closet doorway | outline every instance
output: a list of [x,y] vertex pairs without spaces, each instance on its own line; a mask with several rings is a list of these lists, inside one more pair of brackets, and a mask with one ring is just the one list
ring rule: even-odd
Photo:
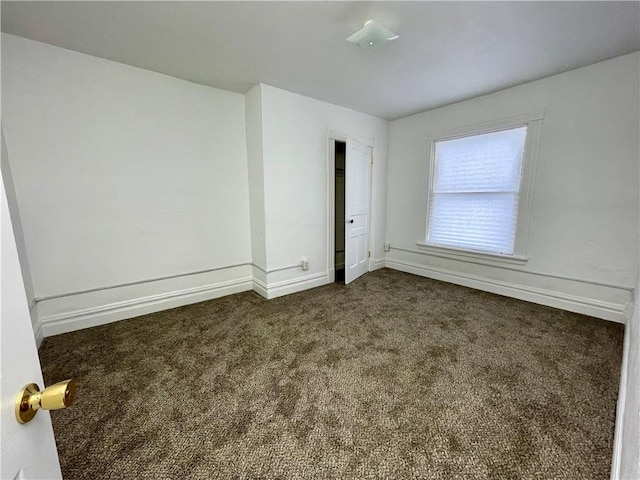
[[335,234],[334,238],[335,252],[335,280],[340,283],[344,283],[345,279],[345,182],[346,142],[336,141],[335,144],[335,200],[334,204],[335,208]]
[[329,266],[330,272],[335,272],[335,281],[347,284],[369,271],[370,207],[372,156],[372,147],[366,144],[349,138],[345,140],[332,139],[330,146],[330,184],[328,188],[331,193],[329,210],[331,217],[329,224],[330,235],[329,242],[332,246],[329,251]]

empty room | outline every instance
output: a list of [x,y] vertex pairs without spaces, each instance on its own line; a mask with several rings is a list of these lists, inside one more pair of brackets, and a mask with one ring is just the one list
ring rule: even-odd
[[0,479],[640,479],[640,1],[415,2],[1,1],[2,256],[0,338]]

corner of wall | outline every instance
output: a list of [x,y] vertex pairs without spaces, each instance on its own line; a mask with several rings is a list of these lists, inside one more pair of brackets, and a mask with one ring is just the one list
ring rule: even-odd
[[[33,303],[34,295],[34,289],[31,271],[26,250],[21,217],[19,211],[19,207],[9,161],[9,157],[4,134],[4,128],[0,126],[1,144],[1,156],[0,165],[5,186],[9,210],[12,221],[20,266],[27,299],[30,305]],[[35,325],[32,319],[32,325]]]
[[263,127],[262,84],[257,84],[245,94],[245,126],[248,181],[250,216],[251,250],[253,263],[266,271],[266,259],[265,194],[263,156]]

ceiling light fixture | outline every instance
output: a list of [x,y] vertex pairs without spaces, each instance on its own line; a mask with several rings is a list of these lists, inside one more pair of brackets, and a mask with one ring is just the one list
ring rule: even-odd
[[362,29],[347,38],[346,41],[357,44],[360,47],[366,50],[374,50],[382,47],[391,41],[400,37],[374,20],[369,20],[363,24]]

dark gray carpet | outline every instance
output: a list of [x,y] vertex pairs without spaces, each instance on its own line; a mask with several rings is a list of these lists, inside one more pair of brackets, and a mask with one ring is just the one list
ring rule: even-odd
[[209,478],[357,479],[378,478],[473,479],[477,478],[606,479],[609,473],[623,334],[622,325],[385,269],[368,274],[349,286],[335,284],[268,301],[250,292],[46,339],[39,351],[47,384],[71,377],[77,379],[78,400],[73,407],[52,413],[63,472],[66,479]]

